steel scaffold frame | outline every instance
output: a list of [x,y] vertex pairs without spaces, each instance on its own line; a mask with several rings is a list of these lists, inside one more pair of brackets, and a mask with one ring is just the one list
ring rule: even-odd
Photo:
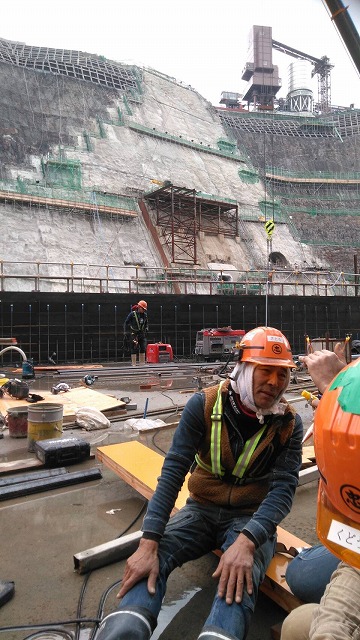
[[202,232],[219,235],[238,236],[238,207],[235,202],[231,203],[220,200],[212,200],[200,197],[194,189],[188,189],[172,185],[167,185],[143,196],[155,210],[156,220],[156,225],[160,227],[164,243],[170,253],[171,261],[176,264],[197,264],[197,233]]

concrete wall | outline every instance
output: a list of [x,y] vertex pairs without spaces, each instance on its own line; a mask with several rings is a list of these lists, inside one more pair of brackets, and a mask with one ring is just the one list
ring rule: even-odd
[[[138,299],[128,295],[106,295],[39,294],[35,293],[30,294],[18,293],[3,293],[0,302],[0,335],[17,338],[20,347],[37,362],[47,364],[49,355],[56,351],[58,363],[120,361],[129,359],[129,351],[124,341],[123,324],[131,306]],[[171,344],[176,357],[189,359],[193,355],[196,333],[199,329],[227,326],[247,330],[266,323],[266,296],[175,296],[153,294],[147,297],[150,328],[149,341],[155,343],[160,341]],[[304,353],[306,334],[312,338],[323,337],[328,333],[330,337],[343,339],[347,333],[351,333],[354,339],[360,339],[360,306],[357,298],[332,297],[268,296],[268,326],[275,326],[284,332],[291,342],[293,353]],[[10,351],[3,355],[3,362],[18,362],[18,356]]]

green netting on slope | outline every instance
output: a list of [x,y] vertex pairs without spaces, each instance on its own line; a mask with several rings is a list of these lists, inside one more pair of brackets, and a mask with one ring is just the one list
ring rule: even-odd
[[259,176],[257,171],[253,169],[245,168],[241,168],[238,170],[238,174],[241,179],[244,183],[250,184],[254,184],[258,182],[259,182]]

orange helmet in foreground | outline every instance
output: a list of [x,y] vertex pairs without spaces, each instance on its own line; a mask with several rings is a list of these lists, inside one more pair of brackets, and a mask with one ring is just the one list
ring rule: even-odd
[[318,494],[317,527],[318,536],[325,546],[338,557],[354,567],[360,568],[360,467],[359,463],[360,453],[360,358],[345,367],[333,380],[325,392],[315,412],[314,440],[316,460],[321,477]]
[[147,302],[143,300],[141,300],[139,301],[137,306],[143,308],[141,309],[147,310]]
[[270,327],[265,327],[261,326],[254,329],[245,334],[240,343],[239,358],[241,362],[248,362],[256,364],[285,367],[292,368],[296,368],[292,355],[289,342],[285,336],[277,329]]

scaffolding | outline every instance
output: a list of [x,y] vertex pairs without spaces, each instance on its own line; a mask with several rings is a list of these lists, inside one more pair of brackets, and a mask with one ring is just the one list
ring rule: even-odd
[[[87,212],[91,212],[95,209],[100,213],[129,217],[138,217],[139,209],[136,199],[119,194],[106,192],[100,187],[95,185],[91,188],[79,190],[72,184],[77,181],[76,174],[70,176],[70,186],[67,182],[67,177],[62,183],[60,178],[64,178],[63,168],[60,162],[61,172],[57,173],[58,165],[51,165],[51,171],[55,170],[55,176],[51,183],[41,184],[37,181],[25,180],[19,176],[16,180],[0,180],[0,201],[5,203],[16,204],[21,206],[54,208]],[[76,164],[69,167],[77,168]]]
[[9,64],[29,69],[61,75],[80,80],[123,91],[134,91],[141,94],[141,81],[138,69],[134,67],[122,65],[108,60],[102,56],[98,56],[78,51],[34,46],[29,46],[23,43],[0,39],[0,61]]
[[160,229],[162,238],[171,258],[171,263],[193,265],[197,264],[197,234],[201,232],[212,234],[234,237],[239,236],[238,223],[238,206],[236,201],[228,199],[219,200],[213,196],[182,187],[168,184],[158,189],[145,194],[144,198],[155,212],[156,224]]
[[297,172],[289,171],[283,168],[269,167],[265,167],[265,174],[266,178],[274,179],[292,183],[297,182],[309,183],[313,182],[320,183],[333,183],[339,185],[356,184],[360,184],[360,172],[341,172],[317,171],[308,172],[310,171]]
[[246,131],[252,133],[268,133],[278,135],[293,137],[316,138],[342,138],[359,134],[360,132],[360,110],[356,109],[335,112],[322,117],[309,117],[297,116],[293,114],[278,114],[274,112],[267,114],[252,112],[247,112],[249,113],[229,111],[224,112],[221,108],[217,110],[221,123],[227,128],[234,131]]

